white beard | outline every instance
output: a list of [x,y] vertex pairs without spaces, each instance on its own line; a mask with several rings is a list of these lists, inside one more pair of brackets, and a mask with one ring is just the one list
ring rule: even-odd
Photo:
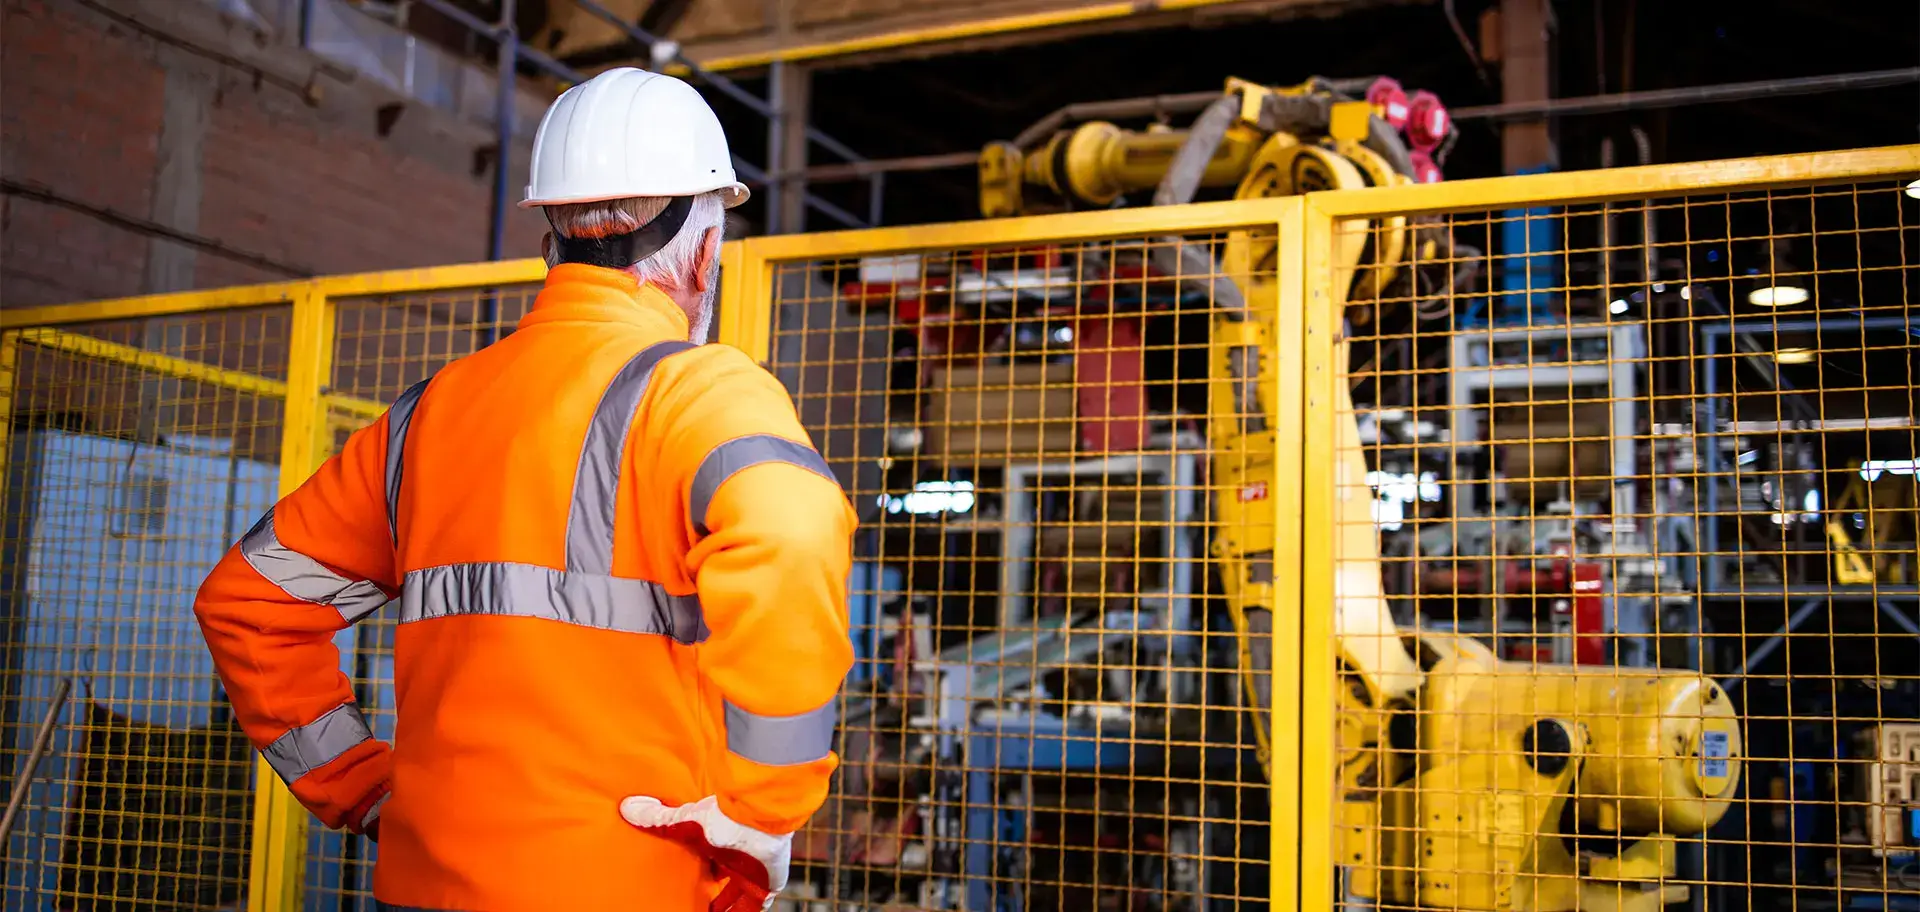
[[715,311],[715,305],[719,292],[720,264],[716,261],[710,269],[708,277],[708,289],[703,295],[696,315],[690,326],[689,341],[696,345],[703,345],[708,342]]
[[708,341],[714,314],[714,303],[715,293],[710,291],[703,297],[697,317],[690,326],[689,341],[696,345],[705,345]]

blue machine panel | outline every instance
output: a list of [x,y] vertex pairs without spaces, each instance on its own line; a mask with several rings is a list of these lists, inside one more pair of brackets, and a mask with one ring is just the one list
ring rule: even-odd
[[[211,728],[224,699],[192,611],[192,600],[203,577],[276,495],[277,468],[225,455],[225,441],[173,438],[163,447],[58,431],[31,431],[13,436],[16,488],[9,492],[9,514],[31,524],[12,532],[6,559],[18,573],[19,593],[0,593],[0,613],[11,627],[13,680],[4,684],[8,780],[15,780],[63,677],[74,683],[49,752],[40,764],[23,815],[6,844],[6,911],[54,912],[70,813],[79,803],[84,724],[92,706],[134,723],[183,733]],[[221,810],[211,796],[196,816]],[[195,862],[211,873],[215,861]]]

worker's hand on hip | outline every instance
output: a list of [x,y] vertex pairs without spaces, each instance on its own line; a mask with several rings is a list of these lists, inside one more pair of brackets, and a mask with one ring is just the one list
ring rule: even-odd
[[714,796],[689,804],[670,807],[653,798],[638,796],[625,799],[620,806],[622,817],[632,825],[680,842],[705,858],[723,873],[728,881],[710,907],[711,912],[753,912],[770,908],[776,895],[785,888],[788,877],[792,836],[774,836],[738,823],[722,813]]

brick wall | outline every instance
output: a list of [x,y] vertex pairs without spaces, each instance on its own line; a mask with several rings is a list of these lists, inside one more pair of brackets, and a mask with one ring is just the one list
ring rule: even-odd
[[[103,41],[103,34],[72,16],[55,14],[43,0],[4,0],[4,19],[0,21],[0,176],[46,184],[88,204],[148,214],[161,113],[162,71],[148,56],[119,53],[124,43]],[[73,211],[10,197],[0,198],[0,303],[11,305],[140,293],[147,240]]]
[[[82,205],[159,223],[298,270],[332,273],[484,260],[493,176],[475,157],[492,144],[490,130],[402,100],[287,46],[276,45],[188,0],[0,0],[0,178],[41,188]],[[19,307],[155,291],[285,279],[286,273],[172,243],[99,217],[11,192],[0,197],[0,306]],[[542,226],[537,216],[516,211],[509,224],[509,256],[535,255]],[[381,108],[402,103],[400,118],[381,130]],[[525,168],[523,143],[512,166],[516,194]],[[157,268],[162,257],[176,259],[172,269]]]
[[[246,91],[244,98],[229,90],[211,112],[204,155],[201,232],[223,240],[245,238],[254,251],[279,261],[295,263],[322,274],[475,261],[486,259],[493,177],[490,170],[475,175],[470,152],[466,161],[435,160],[351,124],[332,122],[293,98]],[[203,287],[275,279],[252,266],[202,255],[198,276]],[[536,256],[543,221],[515,209],[510,215],[509,256]],[[517,196],[523,183],[525,161],[518,156],[512,192]]]

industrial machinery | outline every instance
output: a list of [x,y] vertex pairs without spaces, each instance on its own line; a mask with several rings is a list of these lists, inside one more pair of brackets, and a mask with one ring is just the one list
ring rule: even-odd
[[[1592,641],[1570,636],[1564,652],[1507,659],[1470,635],[1426,628],[1417,616],[1396,618],[1384,594],[1372,500],[1342,489],[1334,603],[1305,609],[1334,612],[1340,670],[1338,848],[1349,897],[1388,906],[1472,910],[1651,910],[1685,898],[1688,888],[1667,883],[1676,873],[1675,838],[1702,833],[1726,812],[1741,778],[1742,734],[1726,693],[1698,673],[1612,665]],[[1133,131],[1095,121],[1055,134],[1032,150],[1001,142],[986,147],[980,166],[981,209],[988,216],[1119,205],[1126,194],[1151,190],[1155,206],[1190,202],[1201,188],[1229,188],[1240,199],[1435,180],[1452,131],[1439,101],[1423,92],[1411,102],[1392,82],[1338,83],[1318,79],[1280,90],[1237,80],[1186,129]],[[1275,478],[1273,403],[1260,400],[1273,379],[1277,295],[1273,237],[1242,230],[1226,237],[1217,266],[1205,245],[1171,238],[1137,253],[1144,273],[1211,300],[1207,421],[1213,488],[1236,494],[1214,498],[1213,550],[1238,641],[1238,664],[1246,700],[1265,709],[1272,671],[1266,647],[1274,571],[1261,509]],[[1430,319],[1435,291],[1464,285],[1477,256],[1436,223],[1394,217],[1340,231],[1333,263],[1349,327],[1385,319],[1396,304]],[[1598,632],[1590,599],[1602,581],[1567,548],[1541,566],[1500,572],[1516,588],[1561,590],[1571,631]],[[1340,477],[1369,477],[1356,421],[1337,429]],[[1354,414],[1349,391],[1342,389],[1336,411]],[[1256,727],[1264,764],[1269,734]]]

